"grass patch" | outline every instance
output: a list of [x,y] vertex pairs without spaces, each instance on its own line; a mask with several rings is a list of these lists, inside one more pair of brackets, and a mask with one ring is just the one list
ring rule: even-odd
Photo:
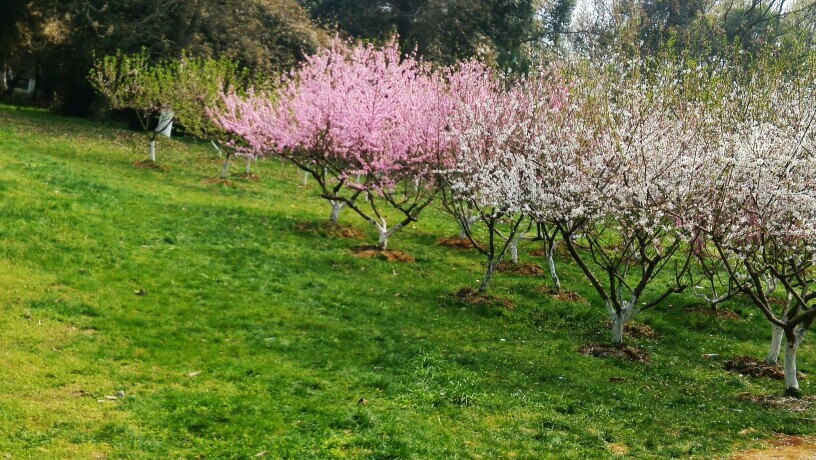
[[[293,167],[270,159],[253,166],[253,177],[232,176],[228,187],[216,180],[220,165],[211,148],[186,139],[159,141],[159,169],[133,166],[148,156],[145,136],[80,120],[57,118],[40,111],[0,107],[0,374],[0,454],[41,458],[248,458],[264,452],[267,458],[614,458],[623,451],[634,458],[719,457],[775,433],[807,435],[816,433],[810,404],[787,410],[783,404],[764,403],[783,391],[778,381],[740,377],[701,355],[764,357],[771,327],[742,299],[725,306],[739,313],[739,321],[715,315],[690,314],[697,300],[680,296],[637,318],[644,326],[629,344],[650,357],[651,364],[581,355],[578,350],[589,343],[605,344],[611,336],[602,304],[575,266],[562,256],[557,260],[566,294],[555,298],[540,286],[550,283],[545,273],[497,273],[485,305],[455,294],[462,286],[475,288],[484,272],[477,252],[447,247],[437,241],[457,233],[456,225],[435,208],[389,241],[390,249],[413,257],[415,263],[391,262],[387,254],[359,258],[353,248],[376,242],[374,228],[345,210],[339,227],[325,226],[330,210]],[[520,244],[521,266],[545,266],[534,243]],[[815,361],[805,342],[798,368],[811,375]],[[816,392],[811,378],[801,382],[805,395]]]

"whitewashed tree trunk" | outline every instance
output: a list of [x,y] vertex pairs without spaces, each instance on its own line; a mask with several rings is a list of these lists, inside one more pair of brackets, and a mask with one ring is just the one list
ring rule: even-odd
[[474,216],[467,216],[463,222],[464,226],[460,231],[459,238],[463,240],[468,237],[466,235],[470,232],[472,225],[478,221],[478,217]]
[[308,181],[309,174],[308,172],[304,172],[303,175],[303,180],[302,185],[305,186],[307,185]]
[[378,248],[381,250],[387,250],[388,239],[395,233],[400,230],[404,225],[400,224],[390,228],[387,227],[387,223],[385,219],[381,218],[380,223],[372,222],[378,230],[379,237],[378,242]]
[[220,177],[225,180],[228,178],[231,155],[227,155],[224,163],[222,169]]
[[777,364],[781,349],[782,341],[783,343],[784,332],[782,328],[776,325],[772,325],[772,336],[769,353],[765,363],[772,364]]
[[[772,335],[769,353],[765,363],[772,364],[776,364],[778,361],[784,336],[784,332],[782,328],[773,324],[771,325],[772,331]],[[781,317],[782,321],[787,321],[789,318],[789,311],[792,300],[793,302],[793,297],[789,295]]]
[[549,244],[547,251],[547,261],[552,281],[556,292],[561,292],[561,287],[560,280],[557,274],[554,259],[554,255],[556,243],[555,240]]
[[156,161],[156,141],[155,136],[151,138],[150,143],[150,154],[151,162],[155,163]]
[[330,222],[337,224],[336,223],[338,222],[342,209],[348,205],[345,202],[332,200],[329,200],[332,209],[330,218]]
[[612,321],[612,328],[613,344],[618,345],[623,344],[624,338],[624,332],[625,326],[632,317],[638,312],[635,311],[636,297],[627,301],[621,301],[623,308],[619,311],[616,310],[612,302],[613,301],[606,301],[606,306]]
[[27,88],[25,92],[28,96],[34,93],[36,89],[36,80],[32,78],[29,78]]
[[786,387],[786,393],[793,394],[798,393],[800,389],[797,376],[796,355],[802,339],[803,331],[801,334],[798,330],[794,335],[794,340],[788,340],[786,346],[786,350],[784,368]]
[[171,137],[173,124],[174,111],[170,109],[162,109],[159,113],[159,118],[157,126],[155,132],[159,135],[166,137]]
[[246,175],[250,175],[251,173],[251,164],[255,157],[256,156],[252,155],[247,157],[247,161],[245,167],[245,173]]
[[211,141],[211,144],[216,151],[219,158],[223,157],[222,156],[222,149],[214,142],[216,141]]
[[510,259],[513,264],[518,264],[518,244],[520,237],[512,239],[508,245],[508,249],[510,253]]

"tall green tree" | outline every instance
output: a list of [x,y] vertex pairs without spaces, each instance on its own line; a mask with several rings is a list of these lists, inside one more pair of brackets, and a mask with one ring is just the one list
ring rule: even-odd
[[[528,47],[540,44],[545,38],[547,9],[538,0],[311,0],[300,0],[315,20],[336,26],[341,30],[354,37],[374,40],[383,39],[394,33],[399,35],[403,51],[417,50],[425,59],[447,64],[474,56],[510,69],[523,70],[529,63]],[[563,19],[570,8],[570,0],[560,6],[565,12],[554,16]]]

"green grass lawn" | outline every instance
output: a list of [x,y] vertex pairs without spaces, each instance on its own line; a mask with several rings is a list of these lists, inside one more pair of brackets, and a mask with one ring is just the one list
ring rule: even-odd
[[[547,277],[496,274],[491,293],[511,300],[513,308],[473,306],[452,295],[462,287],[478,287],[483,260],[477,253],[438,246],[437,239],[458,233],[453,222],[433,208],[414,226],[394,236],[388,245],[417,257],[414,264],[356,257],[351,248],[376,241],[375,230],[345,210],[340,220],[367,231],[367,241],[328,236],[321,226],[331,211],[293,166],[263,160],[253,168],[260,181],[235,178],[230,186],[206,181],[218,175],[220,164],[211,147],[186,140],[161,140],[157,156],[165,171],[133,166],[147,157],[147,140],[140,134],[80,120],[58,118],[39,111],[0,107],[0,455],[12,458],[319,458],[560,458],[615,458],[622,449],[635,458],[720,458],[777,433],[816,434],[815,411],[797,412],[768,408],[745,396],[781,395],[783,382],[746,378],[723,371],[721,360],[704,360],[702,354],[765,356],[771,328],[746,302],[729,304],[743,319],[732,320],[686,312],[696,299],[680,296],[635,319],[655,329],[659,338],[630,340],[651,354],[651,364],[579,355],[581,345],[611,340],[605,310],[576,267],[560,259],[562,283],[587,299],[588,303],[557,301],[536,289],[547,283]],[[807,341],[800,354],[799,369],[813,376],[816,362]],[[522,260],[545,264],[529,255],[537,246],[529,242],[521,248]],[[801,381],[804,394],[816,394],[813,377]]]

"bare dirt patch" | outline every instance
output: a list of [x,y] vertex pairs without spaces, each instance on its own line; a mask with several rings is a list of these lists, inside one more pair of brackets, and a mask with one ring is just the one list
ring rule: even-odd
[[781,410],[798,413],[806,412],[813,405],[814,397],[808,397],[788,396],[780,394],[761,395],[753,394],[748,392],[736,394],[739,399],[757,404],[769,409],[777,410]]
[[384,250],[380,249],[377,246],[367,245],[351,248],[357,257],[368,258],[376,258],[390,262],[399,262],[412,263],[417,260],[411,255],[402,251],[387,249]]
[[366,233],[361,229],[348,225],[343,225],[327,221],[319,224],[311,222],[302,222],[297,224],[295,228],[300,232],[310,232],[322,236],[357,240],[366,239]]
[[563,289],[556,293],[552,287],[548,285],[539,285],[534,288],[537,292],[551,296],[553,300],[578,303],[583,304],[588,304],[588,301],[582,296],[576,292]]
[[597,344],[591,343],[581,347],[578,352],[586,356],[592,356],[600,358],[618,358],[640,363],[647,364],[651,362],[649,354],[644,350],[624,344],[619,345],[603,344]]
[[515,263],[508,261],[504,261],[497,264],[496,270],[500,272],[517,274],[522,275],[541,275],[545,273],[543,269],[538,264],[530,262],[526,263]]
[[[653,341],[660,339],[658,334],[651,326],[644,324],[629,321],[624,327],[624,335],[634,339],[644,339]],[[603,326],[607,329],[611,329],[612,325],[611,320],[606,320]]]
[[510,300],[487,293],[478,294],[478,291],[469,287],[461,289],[454,294],[454,296],[474,306],[481,307],[496,308],[500,308],[508,310],[512,310],[516,307]]
[[[570,259],[571,256],[565,245],[560,242],[556,244],[554,253],[560,257],[564,259]],[[535,257],[547,257],[547,248],[541,247],[531,252],[531,255]]]
[[437,240],[437,244],[441,246],[457,249],[470,249],[474,248],[473,243],[467,238],[460,238],[457,236],[451,236],[453,237],[448,237]]
[[738,321],[742,319],[737,313],[732,310],[720,308],[714,310],[705,305],[696,305],[687,307],[683,310],[687,313],[699,315],[709,316],[731,321]]
[[768,447],[764,449],[751,449],[740,452],[731,457],[734,460],[799,460],[812,459],[816,458],[816,440],[812,437],[804,437],[785,435],[780,434],[768,441]]
[[[738,356],[731,359],[724,361],[723,366],[725,370],[747,376],[759,378],[768,378],[778,380],[784,380],[784,370],[777,364],[770,364],[748,356]],[[798,378],[802,378],[805,376],[800,372],[797,373]]]
[[149,160],[142,160],[134,163],[134,167],[135,166],[139,168],[161,171],[168,171],[169,167],[157,163]]

